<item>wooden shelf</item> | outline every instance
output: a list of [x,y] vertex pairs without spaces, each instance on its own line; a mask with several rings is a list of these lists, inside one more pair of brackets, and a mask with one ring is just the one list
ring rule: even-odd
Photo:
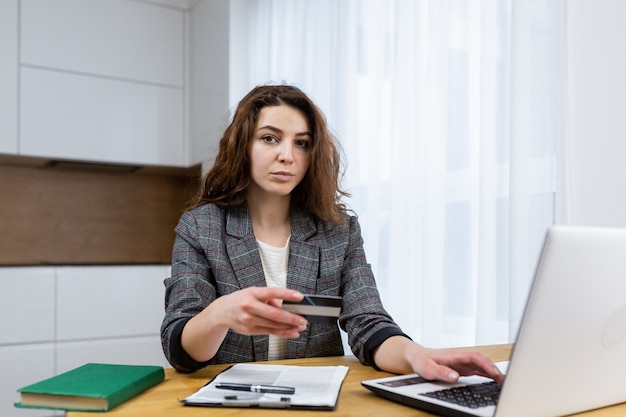
[[14,158],[0,160],[0,265],[85,264],[170,264],[175,227],[187,203],[196,191],[201,168],[197,166],[190,168],[177,168],[133,167],[24,159]]

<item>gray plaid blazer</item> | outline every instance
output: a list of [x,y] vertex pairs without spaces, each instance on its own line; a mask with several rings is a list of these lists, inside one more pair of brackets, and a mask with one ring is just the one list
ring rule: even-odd
[[[248,336],[229,331],[216,356],[206,363],[197,363],[185,353],[180,343],[180,335],[186,322],[218,297],[251,286],[266,286],[263,269],[247,206],[225,209],[209,204],[184,213],[177,226],[172,258],[172,275],[165,280],[165,314],[161,329],[162,346],[168,361],[177,369],[184,372],[194,371],[212,363],[229,363],[268,360],[268,336]],[[304,211],[293,209],[287,280],[287,287],[304,293],[343,296],[343,304],[338,323],[348,334],[348,341],[354,354],[362,363],[371,364],[371,351],[389,336],[403,333],[383,308],[371,269],[365,257],[360,227],[356,217],[346,215],[346,226],[333,228],[327,223],[317,221]],[[342,341],[337,324],[311,324],[298,338],[288,340],[288,358],[343,355]]]

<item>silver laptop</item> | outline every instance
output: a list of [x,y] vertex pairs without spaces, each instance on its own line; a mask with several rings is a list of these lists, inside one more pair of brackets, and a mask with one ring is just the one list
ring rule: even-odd
[[597,228],[566,226],[554,226],[547,233],[510,362],[497,364],[507,371],[505,381],[501,387],[483,377],[462,377],[458,383],[452,384],[424,380],[416,375],[406,375],[362,381],[362,385],[382,397],[443,416],[551,417],[571,414],[619,403],[626,402],[626,386],[623,379],[626,374],[626,229]]

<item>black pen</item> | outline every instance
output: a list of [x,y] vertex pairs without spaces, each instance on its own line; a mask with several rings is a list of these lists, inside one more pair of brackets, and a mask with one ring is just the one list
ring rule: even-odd
[[278,386],[257,384],[249,384],[237,383],[224,382],[220,383],[216,383],[215,387],[219,389],[227,389],[231,390],[252,392],[261,393],[291,394],[295,394],[295,388],[293,387]]

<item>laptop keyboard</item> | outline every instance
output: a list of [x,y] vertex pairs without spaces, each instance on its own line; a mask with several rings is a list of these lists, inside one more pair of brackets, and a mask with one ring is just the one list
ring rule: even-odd
[[500,386],[494,381],[441,390],[421,394],[429,397],[467,407],[472,408],[478,408],[493,405],[497,405],[498,398],[500,394]]

